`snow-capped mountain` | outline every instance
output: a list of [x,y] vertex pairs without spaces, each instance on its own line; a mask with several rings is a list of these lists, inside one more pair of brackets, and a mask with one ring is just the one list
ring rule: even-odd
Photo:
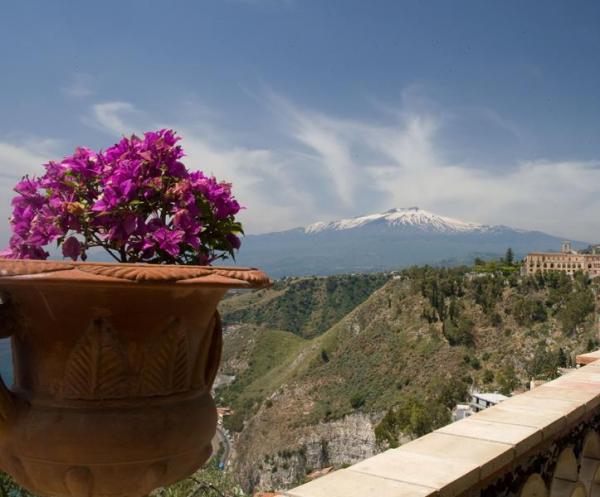
[[415,228],[427,231],[442,233],[463,233],[488,230],[490,226],[467,222],[435,214],[417,207],[395,208],[382,213],[372,214],[330,222],[318,222],[305,227],[305,233],[310,234],[322,232],[355,229],[371,224],[384,224],[390,227],[406,227]]
[[[313,275],[390,270],[418,264],[450,264],[469,263],[476,257],[492,257],[503,255],[510,246],[518,257],[531,251],[548,250],[559,250],[562,239],[539,231],[527,231],[500,225],[486,225],[449,218],[415,207],[409,207],[328,222],[318,222],[305,227],[286,231],[245,237],[237,260],[237,264],[262,268],[273,277],[292,275]],[[587,246],[582,242],[572,242],[575,248]]]

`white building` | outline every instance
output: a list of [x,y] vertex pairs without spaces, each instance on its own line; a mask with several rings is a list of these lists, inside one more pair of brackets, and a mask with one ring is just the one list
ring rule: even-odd
[[490,393],[472,392],[472,399],[470,405],[474,412],[478,412],[482,410],[497,404],[507,399],[508,397],[502,394],[498,393]]
[[499,403],[507,399],[508,397],[499,393],[490,393],[472,392],[471,394],[472,398],[470,404],[457,404],[452,413],[452,420],[457,421],[470,416],[475,413]]

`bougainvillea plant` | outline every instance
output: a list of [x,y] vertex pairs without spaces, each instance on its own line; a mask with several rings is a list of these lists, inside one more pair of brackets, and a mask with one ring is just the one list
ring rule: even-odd
[[241,224],[234,219],[241,207],[231,193],[231,185],[206,176],[201,172],[190,172],[181,161],[184,154],[181,146],[176,143],[181,139],[171,130],[162,130],[155,132],[146,132],[143,137],[125,138],[103,152],[95,152],[86,148],[77,148],[73,155],[58,162],[51,161],[45,165],[45,174],[38,178],[25,177],[16,185],[11,224],[13,232],[9,249],[1,253],[4,258],[45,259],[50,255],[44,247],[54,243],[61,247],[64,257],[86,260],[90,249],[103,248],[118,262],[134,262],[188,264],[205,264],[234,255],[240,244]]

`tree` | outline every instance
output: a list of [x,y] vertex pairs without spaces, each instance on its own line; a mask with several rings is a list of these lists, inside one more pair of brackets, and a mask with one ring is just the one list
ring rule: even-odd
[[571,336],[575,331],[577,327],[585,322],[586,318],[594,311],[595,306],[593,293],[588,289],[582,289],[566,296],[562,309],[558,312],[557,316],[562,325],[564,333]]
[[152,493],[158,497],[244,497],[246,495],[237,483],[233,481],[230,475],[218,468],[218,462],[214,457],[206,466],[196,472],[193,476]]
[[391,448],[395,448],[399,446],[399,442],[398,441],[400,429],[398,417],[393,409],[389,409],[381,421],[375,428],[375,434],[377,443],[380,444],[386,443]]
[[482,380],[484,384],[488,384],[492,383],[494,379],[494,375],[492,371],[488,369],[486,369],[483,371],[483,375]]
[[444,321],[443,326],[443,333],[451,346],[465,345],[469,347],[474,345],[474,322],[466,316],[461,316],[456,323],[449,318]]
[[507,365],[496,375],[496,379],[499,386],[501,394],[509,395],[518,387],[520,383],[515,371],[514,367],[511,365]]
[[0,472],[0,497],[33,497],[33,495],[17,485],[12,479],[11,477],[4,473]]
[[512,314],[519,325],[524,326],[546,321],[548,316],[544,302],[540,299],[528,297],[518,297],[514,302],[512,306]]
[[527,372],[531,377],[540,379],[551,380],[557,377],[561,359],[559,351],[554,352],[548,348],[543,344],[539,344],[535,351],[534,356],[527,365]]
[[557,358],[557,362],[559,367],[568,367],[570,362],[570,358],[567,355],[562,347],[558,349]]
[[505,264],[509,265],[513,265],[514,261],[514,255],[513,251],[511,247],[509,247],[506,251],[504,259]]
[[391,447],[396,446],[400,433],[422,436],[438,428],[447,424],[450,420],[450,410],[444,406],[441,402],[432,402],[432,399],[428,399],[419,395],[413,394],[403,398],[397,406],[389,411],[380,423],[375,429],[376,437],[378,442],[387,442]]
[[350,403],[353,409],[358,409],[363,406],[364,406],[366,399],[365,395],[364,394],[360,392],[356,392],[350,399]]

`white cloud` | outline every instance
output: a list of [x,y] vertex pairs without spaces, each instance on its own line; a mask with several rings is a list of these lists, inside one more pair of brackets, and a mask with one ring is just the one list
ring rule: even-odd
[[127,115],[131,115],[135,110],[133,105],[127,102],[117,101],[99,103],[92,106],[92,114],[91,118],[85,116],[84,121],[96,126],[97,128],[112,134],[123,135],[128,135],[132,133],[131,125],[125,123],[123,114]]
[[290,159],[278,153],[263,149],[251,149],[234,146],[221,147],[202,136],[178,126],[183,139],[182,143],[187,156],[186,162],[190,169],[199,169],[208,174],[214,174],[218,179],[232,182],[237,199],[247,208],[241,213],[240,218],[243,222],[247,232],[268,231],[278,230],[300,225],[304,220],[302,214],[311,208],[310,194],[297,188],[290,173]]
[[[592,241],[600,237],[600,161],[552,161],[539,159],[517,161],[491,171],[468,162],[456,163],[449,160],[439,139],[445,131],[447,123],[445,117],[432,112],[398,109],[383,113],[380,122],[342,118],[299,108],[281,97],[270,95],[265,103],[277,117],[273,127],[280,136],[275,147],[243,147],[233,142],[224,130],[205,122],[177,122],[165,123],[181,132],[189,168],[200,169],[232,182],[237,196],[248,209],[241,215],[248,232],[262,232],[289,228],[313,222],[387,209],[396,206],[418,205],[442,214],[478,222],[509,225],[526,229],[537,229],[565,236]],[[114,134],[129,134],[134,128],[127,118],[138,112],[131,103],[109,102],[93,106],[95,125]],[[146,118],[144,127],[148,129],[160,127],[156,121]]]
[[[233,183],[236,196],[247,209],[240,215],[248,233],[286,229],[314,222],[381,210],[396,206],[418,205],[439,213],[472,221],[540,230],[577,239],[596,241],[600,236],[600,161],[579,161],[521,160],[490,172],[471,163],[454,163],[448,159],[438,139],[445,132],[446,120],[433,112],[399,109],[383,112],[379,122],[342,118],[299,108],[281,97],[270,95],[267,104],[276,117],[274,137],[265,141],[276,146],[242,146],[214,122],[224,120],[203,112],[165,123],[147,116],[130,103],[119,101],[98,103],[92,106],[87,122],[95,128],[116,136],[162,127],[172,127],[182,134],[188,168],[201,170]],[[0,140],[0,222],[0,246],[4,246],[8,238],[8,220],[13,186],[24,174],[39,174],[41,164],[53,157],[59,157],[63,147],[55,140],[32,139],[10,140]]]
[[299,188],[292,170],[299,160],[295,155],[261,148],[248,148],[231,143],[222,132],[206,123],[188,122],[174,122],[166,123],[144,118],[145,123],[135,125],[129,122],[128,118],[135,114],[140,114],[132,104],[124,102],[109,102],[94,105],[92,109],[93,120],[88,121],[90,125],[115,135],[128,135],[135,131],[140,132],[148,129],[171,128],[176,129],[183,138],[182,144],[186,154],[186,163],[189,168],[202,170],[208,174],[213,174],[219,179],[233,183],[236,196],[245,209],[240,216],[247,232],[270,231],[283,229],[302,224],[305,220],[306,212],[310,212],[313,204],[310,192]]
[[91,75],[83,73],[78,73],[73,75],[69,83],[61,89],[67,96],[78,99],[84,98],[92,96],[95,92],[93,88],[94,86],[94,81]]
[[28,139],[13,143],[6,141],[0,141],[0,199],[3,199],[0,203],[0,249],[5,248],[10,234],[8,222],[11,212],[10,200],[14,194],[13,189],[15,185],[23,176],[39,174],[41,170],[41,165],[47,162],[49,158],[55,156],[59,143],[54,140],[44,139]]
[[[287,102],[278,102],[283,114],[289,116],[289,133],[317,154],[323,169],[328,170],[333,180],[330,195],[335,195],[349,216],[399,206],[417,205],[450,216],[492,224],[503,224],[529,229],[536,229],[586,240],[600,240],[600,161],[575,161],[523,160],[508,164],[500,170],[490,171],[469,163],[451,163],[437,140],[444,133],[445,117],[433,114],[399,111],[386,113],[397,116],[396,122],[383,124],[359,120],[342,119],[296,108]],[[370,190],[369,202],[366,207],[361,200]],[[353,151],[362,151],[359,159],[353,159]],[[330,217],[327,212],[321,212],[322,219]]]
[[36,168],[43,160],[41,155],[38,155],[33,147],[19,146],[5,142],[0,142],[0,178],[10,180],[18,179],[26,174],[31,174],[35,172]]

